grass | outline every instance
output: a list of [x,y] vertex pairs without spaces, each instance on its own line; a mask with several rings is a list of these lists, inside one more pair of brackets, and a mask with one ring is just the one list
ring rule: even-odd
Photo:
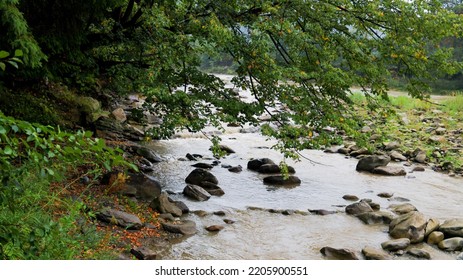
[[444,106],[444,110],[447,112],[452,113],[463,113],[463,92],[459,91],[461,92],[456,92],[454,96],[448,99],[443,101],[442,104]]

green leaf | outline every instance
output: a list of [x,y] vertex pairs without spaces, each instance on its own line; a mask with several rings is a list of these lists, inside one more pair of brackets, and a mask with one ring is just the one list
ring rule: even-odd
[[6,134],[6,129],[2,126],[0,126],[0,134]]
[[0,59],[1,59],[5,58],[9,56],[9,53],[5,51],[0,51]]
[[8,63],[17,69],[20,67],[18,66],[17,62],[10,60],[6,62]]
[[10,146],[6,146],[4,149],[3,153],[6,155],[11,155],[13,152],[12,148]]
[[0,67],[4,72],[6,68],[6,65],[2,62],[0,62]]
[[15,50],[15,55],[14,53],[15,57],[19,57],[23,56],[23,51],[19,49]]
[[14,125],[11,125],[12,130],[16,133],[19,131],[19,127],[17,125],[13,124]]

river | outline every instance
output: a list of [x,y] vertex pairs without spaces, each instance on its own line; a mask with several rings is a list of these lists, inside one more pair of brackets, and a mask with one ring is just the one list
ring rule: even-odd
[[[393,198],[401,197],[409,199],[414,206],[428,217],[436,218],[441,221],[452,218],[462,218],[461,203],[463,196],[462,179],[440,174],[428,169],[424,172],[410,172],[413,166],[405,168],[409,173],[403,177],[389,177],[360,173],[355,170],[357,160],[338,154],[330,154],[314,150],[303,151],[304,156],[318,163],[315,164],[303,158],[300,162],[287,162],[296,169],[296,174],[302,181],[302,185],[291,188],[265,186],[262,180],[264,176],[245,168],[249,159],[267,157],[277,162],[283,158],[278,152],[270,149],[272,143],[258,133],[239,133],[235,130],[231,130],[221,136],[222,142],[237,152],[220,160],[222,164],[243,166],[243,172],[233,173],[220,166],[215,167],[210,171],[219,179],[219,185],[226,193],[220,197],[213,196],[208,201],[198,202],[190,200],[181,194],[185,185],[184,180],[193,169],[191,161],[178,161],[188,153],[200,154],[204,156],[203,162],[210,163],[214,160],[209,150],[210,142],[203,137],[185,134],[180,138],[164,141],[153,142],[150,146],[167,159],[164,163],[158,163],[153,174],[163,184],[165,189],[176,194],[170,196],[174,199],[184,201],[192,211],[203,210],[211,214],[203,217],[190,213],[186,218],[196,222],[198,230],[196,235],[174,241],[170,249],[163,252],[163,259],[324,259],[319,250],[325,246],[350,249],[360,254],[361,249],[367,245],[380,248],[380,243],[389,239],[387,225],[366,225],[356,218],[344,213],[344,206],[351,203],[341,198],[347,194],[355,195],[361,198],[370,198],[385,210],[389,205],[400,203],[376,196],[382,192],[394,193]],[[286,215],[269,212],[258,208],[281,210],[287,209],[308,212],[308,208],[340,211],[335,214],[325,216],[296,214]],[[443,252],[426,244],[416,245],[428,251],[434,259],[454,259],[455,255]],[[203,228],[213,224],[226,226],[223,230],[217,233],[209,233]],[[226,212],[226,217],[214,216],[212,212],[220,210]],[[223,218],[234,220],[235,224],[224,224]]]

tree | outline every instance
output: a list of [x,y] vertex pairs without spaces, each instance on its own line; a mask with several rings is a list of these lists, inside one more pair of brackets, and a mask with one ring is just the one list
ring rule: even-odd
[[[66,76],[68,84],[97,83],[105,85],[104,90],[117,93],[140,92],[148,98],[145,109],[154,111],[163,118],[164,124],[151,132],[158,138],[167,137],[180,127],[198,131],[210,123],[219,126],[221,122],[259,123],[255,116],[268,112],[278,127],[267,126],[263,132],[282,140],[280,147],[288,156],[294,150],[327,144],[337,136],[324,128],[330,127],[346,129],[356,124],[348,114],[350,88],[354,85],[360,86],[367,96],[379,95],[387,98],[386,80],[393,70],[409,77],[408,90],[414,97],[423,97],[429,83],[437,73],[454,74],[461,70],[461,64],[452,60],[451,50],[439,46],[444,38],[460,37],[462,33],[462,17],[448,10],[440,1],[430,0],[426,1],[302,0],[243,0],[221,1],[199,0],[178,0],[28,1],[3,0],[22,12],[29,27],[22,33],[31,35],[45,56],[24,51],[26,64],[29,55],[44,62],[39,74],[56,78]],[[250,91],[254,98],[252,102],[238,99],[217,77],[200,71],[198,67],[204,55],[215,56],[223,54],[230,56],[238,66],[233,82],[236,87]],[[8,43],[23,39],[10,29],[3,5],[1,16]],[[273,107],[283,108],[277,112],[269,110]]]

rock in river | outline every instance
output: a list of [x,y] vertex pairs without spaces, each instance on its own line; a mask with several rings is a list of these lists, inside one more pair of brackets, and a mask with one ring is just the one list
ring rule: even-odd
[[[262,174],[266,174],[281,173],[282,171],[279,165],[273,164],[264,164],[260,166],[257,171]],[[293,174],[295,173],[295,169],[293,167],[289,166],[288,167],[288,173]]]
[[393,212],[400,215],[408,213],[412,211],[417,211],[417,208],[413,205],[409,203],[405,203],[403,204],[393,204],[388,207]]
[[216,232],[220,231],[224,229],[224,226],[220,225],[212,225],[205,228],[205,229],[210,232]]
[[218,180],[217,179],[213,174],[208,171],[207,171],[203,169],[197,168],[191,172],[184,181],[189,184],[201,186],[202,182],[208,182],[216,184],[218,184]]
[[369,260],[391,260],[392,258],[390,255],[383,250],[374,248],[369,246],[366,246],[366,247],[362,249],[362,253],[368,261]]
[[440,231],[447,235],[452,236],[459,237],[463,237],[463,219],[450,219],[452,220],[447,220],[442,223],[439,228],[439,232]]
[[178,217],[182,216],[183,212],[182,211],[176,204],[169,201],[169,198],[167,194],[168,193],[162,192],[159,198],[153,200],[151,204],[150,205],[151,208],[158,211],[162,214],[169,213],[173,215],[174,216]]
[[200,186],[188,184],[184,189],[183,192],[184,195],[195,200],[200,201],[204,201],[208,200],[211,196],[208,192],[201,187]]
[[357,219],[358,218],[366,224],[387,224],[387,225],[392,221],[394,217],[392,213],[383,211],[376,211],[372,212],[367,212],[356,215]]
[[455,237],[451,238],[445,239],[444,240],[438,243],[438,247],[443,250],[448,251],[459,251],[463,249],[463,237]]
[[363,213],[369,212],[373,212],[373,210],[369,204],[368,202],[362,200],[362,201],[348,205],[349,206],[346,206],[345,210],[347,214],[356,215]]
[[251,160],[247,163],[247,168],[254,171],[257,171],[262,165],[267,164],[275,164],[271,159],[267,158],[263,158],[259,159],[255,159]]
[[395,239],[383,242],[381,245],[384,250],[391,251],[403,250],[407,248],[410,244],[410,239],[406,238],[398,238],[400,239]]
[[272,176],[264,177],[263,182],[266,184],[272,185],[289,186],[301,185],[301,181],[298,177],[294,176],[290,176],[287,178],[281,175],[276,175]]
[[359,259],[355,253],[348,249],[338,249],[330,247],[323,247],[320,251],[323,255],[329,259],[336,260],[357,260]]
[[390,223],[389,228],[389,233],[391,237],[396,238],[409,238],[411,241],[411,243],[417,243],[423,241],[424,237],[424,233],[427,221],[422,213],[415,211],[413,211],[406,214],[401,215],[397,217]]
[[382,155],[370,155],[372,156],[368,156],[361,158],[357,164],[356,169],[358,171],[371,171],[377,167],[384,166],[386,166],[391,160],[392,159],[388,156]]
[[395,166],[381,166],[374,168],[371,172],[375,174],[383,175],[388,176],[405,176],[407,173],[403,167]]

